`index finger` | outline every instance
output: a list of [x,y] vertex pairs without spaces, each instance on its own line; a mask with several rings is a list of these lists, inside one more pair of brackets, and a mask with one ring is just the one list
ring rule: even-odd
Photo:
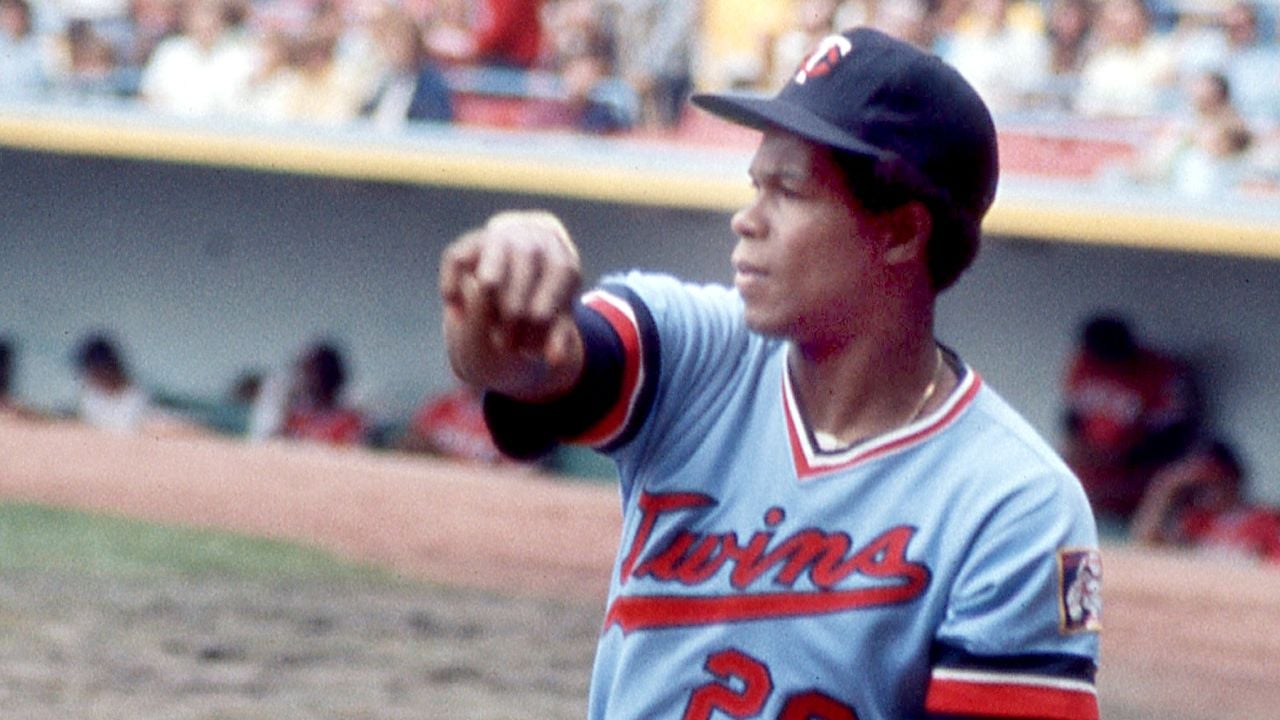
[[448,303],[460,299],[462,292],[462,280],[466,276],[474,273],[479,261],[480,252],[479,237],[483,232],[479,230],[470,230],[448,245],[442,253],[439,271],[439,287],[441,295]]

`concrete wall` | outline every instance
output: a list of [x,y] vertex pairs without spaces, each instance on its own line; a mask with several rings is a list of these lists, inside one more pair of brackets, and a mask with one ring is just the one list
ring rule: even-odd
[[[560,212],[583,246],[589,275],[635,266],[675,271],[694,280],[729,280],[727,257],[732,241],[726,214],[168,164],[0,150],[0,332],[20,341],[18,392],[32,405],[69,408],[75,393],[69,355],[83,333],[108,328],[122,341],[136,374],[150,387],[209,399],[223,396],[240,371],[285,365],[307,341],[322,336],[339,339],[352,359],[354,394],[370,411],[389,421],[405,417],[422,396],[451,382],[441,353],[435,283],[438,252],[451,237],[500,208],[539,206]],[[1129,313],[1144,336],[1191,357],[1204,367],[1216,420],[1241,447],[1263,498],[1280,502],[1280,416],[1275,407],[1280,348],[1280,262],[997,239],[990,239],[973,271],[942,301],[939,331],[1045,433],[1055,432],[1058,379],[1079,321],[1095,308],[1115,308]]]

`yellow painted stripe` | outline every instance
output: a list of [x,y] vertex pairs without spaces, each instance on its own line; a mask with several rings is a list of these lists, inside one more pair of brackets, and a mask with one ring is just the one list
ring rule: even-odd
[[[420,143],[333,141],[291,135],[243,134],[177,127],[133,126],[123,121],[7,114],[0,112],[0,145],[56,153],[195,164],[381,182],[396,182],[501,192],[527,193],[639,205],[725,211],[735,210],[751,198],[744,174],[691,174],[676,168],[628,167],[624,158],[593,163],[570,151],[557,156],[485,152],[482,143],[437,146],[426,139]],[[1250,221],[1124,208],[1111,210],[1083,202],[1058,205],[1022,198],[1012,191],[999,199],[983,226],[989,235],[1184,252],[1200,252],[1280,260],[1280,221]],[[513,133],[514,141],[503,145],[518,147],[521,137]],[[629,145],[626,152],[634,156],[638,148]],[[652,152],[668,152],[655,145]]]
[[553,160],[445,149],[428,145],[326,142],[289,136],[244,135],[180,128],[132,127],[110,122],[43,120],[0,116],[0,143],[16,148],[70,154],[195,164],[383,182],[398,182],[506,192],[526,192],[593,200],[671,207],[718,209],[734,208],[746,199],[746,182],[730,183],[714,176],[697,177],[650,169],[588,165],[568,155]]
[[1065,241],[1078,243],[1184,252],[1206,253],[1280,260],[1280,214],[1273,222],[1219,219],[1172,212],[1145,211],[1141,209],[1110,209],[1094,206],[1073,206],[1054,207],[1041,203],[1013,199],[996,203],[986,220],[984,230],[989,235]]

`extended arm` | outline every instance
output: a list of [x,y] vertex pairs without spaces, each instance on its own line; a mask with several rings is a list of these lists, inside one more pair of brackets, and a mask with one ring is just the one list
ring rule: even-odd
[[573,304],[581,285],[581,267],[578,253],[563,225],[551,214],[540,212],[509,212],[497,214],[482,227],[465,234],[443,251],[440,270],[440,291],[444,306],[444,336],[453,370],[466,382],[526,402],[547,402],[566,395],[577,382],[584,364],[583,339],[573,319]]

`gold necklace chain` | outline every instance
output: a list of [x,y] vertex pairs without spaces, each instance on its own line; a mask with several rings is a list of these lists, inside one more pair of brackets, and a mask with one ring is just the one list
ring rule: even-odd
[[919,400],[912,413],[907,419],[906,423],[909,424],[919,418],[922,412],[932,398],[937,389],[938,385],[940,372],[943,364],[943,356],[941,350],[935,344],[935,364],[930,381],[926,386]]
[[[920,415],[937,390],[942,367],[944,362],[943,353],[935,344],[935,366],[931,377],[912,413],[902,425],[908,425],[915,421]],[[813,429],[812,434],[819,449],[829,450],[851,444],[842,442],[834,435]]]

